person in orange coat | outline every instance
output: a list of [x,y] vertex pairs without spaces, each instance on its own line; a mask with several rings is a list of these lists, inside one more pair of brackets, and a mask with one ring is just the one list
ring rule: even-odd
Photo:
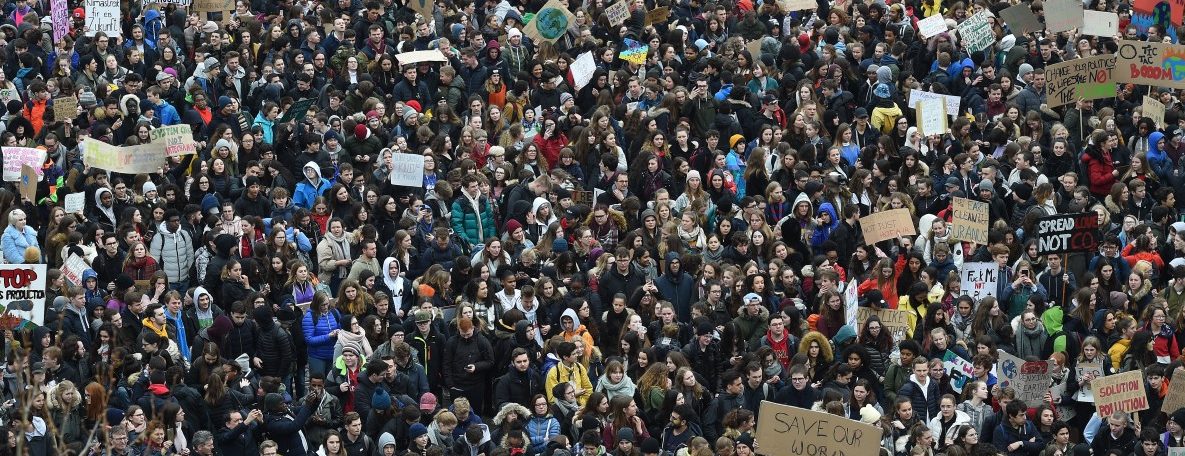
[[874,289],[880,290],[885,301],[891,309],[896,309],[898,301],[897,284],[897,279],[906,265],[906,257],[904,253],[900,253],[895,263],[891,263],[889,258],[882,258],[878,261],[871,277],[858,285],[858,292],[861,296]]
[[44,115],[49,105],[49,99],[50,95],[44,83],[39,81],[32,83],[29,87],[30,97],[29,101],[25,103],[25,107],[22,115],[32,123],[33,127],[33,135],[26,135],[27,137],[39,135],[41,130],[44,125]]

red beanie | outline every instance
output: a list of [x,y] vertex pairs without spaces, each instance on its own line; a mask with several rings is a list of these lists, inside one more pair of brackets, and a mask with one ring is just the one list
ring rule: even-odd
[[406,102],[406,106],[411,108],[415,110],[418,114],[422,112],[422,108],[420,104],[417,100],[410,100]]
[[368,130],[365,124],[360,124],[355,125],[354,132],[355,136],[359,141],[366,139]]
[[514,219],[510,219],[505,223],[504,228],[504,233],[512,233],[516,230],[522,228],[521,223]]

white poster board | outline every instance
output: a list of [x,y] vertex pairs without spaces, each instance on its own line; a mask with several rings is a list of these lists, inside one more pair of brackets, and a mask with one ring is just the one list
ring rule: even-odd
[[917,123],[919,131],[923,136],[942,135],[948,132],[946,110],[944,97],[939,99],[921,100],[916,104],[915,110],[917,118]]
[[0,303],[4,308],[4,313],[13,316],[30,321],[39,326],[43,325],[46,306],[46,281],[47,264],[5,264],[0,266]]
[[586,51],[575,59],[570,66],[576,90],[580,90],[591,81],[596,69],[594,57],[591,51]]
[[937,99],[945,99],[947,112],[949,116],[956,117],[959,115],[960,111],[961,98],[959,96],[939,94],[931,92],[927,92],[915,89],[911,89],[907,103],[908,107],[916,110],[917,103],[922,100]]
[[1080,34],[1085,35],[1090,35],[1110,38],[1118,34],[1119,19],[1117,13],[1113,12],[1089,10],[1084,10],[1084,24]]
[[970,263],[964,263],[960,270],[962,294],[970,297],[977,302],[984,297],[989,296],[996,297],[999,268],[995,262],[972,262]]
[[64,278],[71,284],[75,286],[82,286],[82,274],[88,267],[84,259],[76,254],[71,254],[64,263],[61,269],[60,269]]
[[858,285],[856,279],[853,278],[846,286],[844,291],[846,324],[856,328],[857,324],[858,302]]
[[390,181],[392,185],[400,186],[419,187],[423,187],[424,171],[424,156],[417,154],[397,153],[392,156],[393,167],[390,176]]
[[85,35],[94,37],[97,32],[103,32],[109,37],[121,37],[120,16],[120,4],[119,0],[86,0],[85,7],[85,14],[87,30]]
[[80,213],[84,211],[85,207],[85,192],[78,192],[65,195],[64,200],[63,207],[66,213],[69,214]]
[[27,165],[33,168],[37,173],[39,178],[43,175],[42,166],[45,161],[47,154],[45,150],[23,147],[2,147],[3,159],[3,180],[7,182],[19,182],[21,178],[22,166]]
[[941,33],[948,31],[948,28],[944,17],[940,14],[935,14],[922,20],[917,23],[919,31],[923,38],[928,39]]

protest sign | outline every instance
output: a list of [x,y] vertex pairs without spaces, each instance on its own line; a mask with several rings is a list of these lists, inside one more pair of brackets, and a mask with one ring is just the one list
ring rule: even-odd
[[952,217],[951,238],[958,240],[972,242],[983,245],[988,244],[988,230],[989,212],[988,203],[959,197],[955,197],[952,201]]
[[960,357],[951,350],[946,350],[943,356],[943,366],[947,373],[951,387],[957,393],[961,393],[966,383],[974,379],[974,373],[973,364],[969,361]]
[[93,36],[99,32],[103,32],[109,37],[117,37],[121,36],[122,30],[120,22],[120,0],[86,0],[85,5],[86,36]]
[[1165,127],[1164,119],[1165,111],[1165,105],[1152,96],[1144,95],[1142,103],[1142,116],[1154,121],[1156,126],[1159,128]]
[[989,296],[996,297],[999,275],[998,277],[999,267],[995,262],[965,262],[960,269],[961,283],[961,290],[962,294],[970,297],[977,302],[984,297]]
[[604,12],[609,22],[610,26],[615,27],[621,24],[630,17],[629,5],[630,1],[628,0],[620,0],[606,8]]
[[3,180],[9,182],[19,182],[21,178],[22,166],[28,165],[36,169],[39,175],[42,174],[41,167],[45,161],[47,154],[45,150],[22,147],[3,147],[0,151],[2,151],[3,157]]
[[146,174],[158,172],[165,162],[164,149],[158,145],[151,144],[125,147],[113,146],[92,138],[85,138],[80,146],[83,152],[83,159],[85,163],[92,167],[105,170],[133,174]]
[[1083,3],[1079,0],[1047,0],[1044,4],[1044,14],[1046,29],[1047,32],[1052,34],[1073,29],[1079,29],[1083,27]]
[[670,7],[662,6],[653,9],[647,12],[645,18],[645,25],[648,26],[653,24],[664,23],[670,15]]
[[44,324],[45,309],[46,277],[47,264],[2,264],[0,268],[0,304],[5,308],[4,313],[13,316],[29,321],[39,326]]
[[419,154],[399,153],[395,153],[392,158],[393,165],[390,177],[390,181],[392,185],[402,186],[419,187],[423,187],[424,171],[424,156]]
[[1118,34],[1118,29],[1119,19],[1117,13],[1113,12],[1089,10],[1084,10],[1084,24],[1081,31],[1081,35],[1087,35],[1110,38]]
[[53,41],[56,43],[62,40],[62,38],[69,34],[71,23],[67,0],[51,0],[51,18],[53,26]]
[[82,258],[76,254],[70,254],[60,270],[64,278],[71,284],[75,286],[83,286],[82,274],[89,267]]
[[877,212],[862,218],[861,223],[864,230],[865,241],[870,245],[885,240],[907,235],[911,236],[917,234],[912,219],[908,209],[903,208]]
[[1114,75],[1117,82],[1131,83],[1139,85],[1146,85],[1176,89],[1185,88],[1185,72],[1178,69],[1178,63],[1185,54],[1185,45],[1176,45],[1154,42],[1130,41],[1122,40],[1116,53],[1121,63],[1117,64]]
[[38,182],[38,176],[34,168],[26,164],[22,166],[21,176],[18,182],[18,190],[22,197],[30,201],[36,201],[36,193]]
[[817,455],[840,456],[874,455],[880,452],[881,429],[876,426],[834,415],[775,403],[768,401],[761,401],[760,414],[763,418],[758,423],[756,438],[766,454],[779,456],[788,455]]
[[69,214],[82,213],[85,208],[85,192],[78,192],[65,195],[63,207],[66,213]]
[[923,38],[928,39],[939,34],[947,31],[948,29],[947,25],[943,16],[939,14],[935,14],[922,20],[917,23],[919,31]]
[[970,52],[977,52],[989,48],[994,44],[995,38],[991,24],[988,19],[990,13],[986,9],[968,18],[958,25],[958,34],[967,50]]
[[414,51],[396,54],[395,56],[400,66],[416,64],[423,62],[439,62],[444,63],[448,62],[447,57],[438,49]]
[[1114,411],[1135,412],[1145,410],[1149,408],[1142,371],[1137,370],[1095,378],[1092,382],[1092,387],[1094,391],[1096,409],[1100,416],[1106,417],[1111,415]]
[[1047,66],[1045,70],[1047,101],[1050,107],[1056,107],[1075,102],[1080,99],[1085,100],[1092,100],[1116,96],[1116,86],[1115,73],[1117,60],[1115,55],[1101,55],[1070,60]]
[[435,0],[409,0],[407,3],[409,7],[413,9],[418,14],[430,22],[434,18],[435,5]]
[[1161,411],[1170,415],[1177,410],[1185,406],[1185,370],[1175,369],[1169,385],[1169,389],[1162,403]]
[[644,45],[630,38],[625,38],[623,48],[619,55],[620,59],[636,64],[641,65],[645,63],[649,49],[649,45]]
[[16,89],[0,89],[0,101],[6,103],[10,101],[21,101],[21,97],[19,93]]
[[527,36],[536,41],[554,42],[562,36],[571,27],[575,20],[574,15],[562,4],[557,0],[549,0],[524,27],[523,33]]
[[69,119],[73,119],[78,116],[78,99],[74,96],[66,96],[68,97],[55,98],[52,102],[55,119],[59,121]]
[[[1132,4],[1132,8],[1136,14],[1132,15],[1134,20],[1141,13],[1149,15],[1156,15],[1158,25],[1163,19],[1165,15],[1172,23],[1179,26],[1183,24],[1183,16],[1185,16],[1185,3],[1179,1],[1151,0],[1135,0]],[[1168,15],[1163,14],[1163,10],[1158,12],[1158,6],[1164,4],[1170,10]]]
[[317,101],[315,98],[306,98],[293,103],[279,120],[277,123],[285,123],[294,120],[300,121],[307,117],[308,111]]
[[777,4],[783,13],[788,13],[797,11],[814,10],[818,4],[813,0],[777,0]]
[[1032,11],[1030,4],[1026,3],[1022,3],[1010,7],[1000,11],[1000,15],[1012,34],[1018,36],[1040,31],[1042,30],[1042,25],[1039,19]]
[[151,142],[155,144],[160,144],[164,145],[166,157],[172,157],[197,153],[197,144],[193,139],[192,128],[189,124],[179,124],[159,128],[152,130],[150,134]]
[[961,100],[959,96],[941,94],[923,91],[915,89],[911,89],[907,103],[908,107],[916,110],[917,103],[922,100],[939,99],[945,99],[947,113],[954,118],[961,114],[959,112]]
[[1095,402],[1093,382],[1104,375],[1101,363],[1080,363],[1075,367],[1076,371],[1076,377],[1081,380],[1091,375],[1095,376],[1096,380],[1088,382],[1075,393],[1074,399],[1079,402]]
[[760,59],[762,55],[761,47],[762,45],[762,40],[760,39],[750,41],[746,44],[746,48],[754,59]]
[[1051,379],[1049,374],[1051,367],[1049,361],[1026,361],[1002,350],[998,350],[999,356],[997,366],[998,379],[1000,387],[1012,387],[1017,393],[1016,399],[1029,403],[1038,403],[1043,401],[1045,393],[1049,390]]
[[1074,252],[1092,252],[1096,250],[1101,240],[1098,221],[1098,213],[1092,212],[1053,215],[1037,219],[1037,246],[1039,254]]
[[586,51],[575,59],[569,67],[572,73],[576,91],[580,90],[591,81],[596,69],[595,59],[591,51]]
[[908,312],[894,309],[888,309],[874,310],[869,307],[858,307],[856,314],[859,325],[858,332],[862,331],[863,322],[866,322],[870,316],[875,315],[881,322],[885,329],[891,333],[895,341],[901,341],[912,337],[913,329],[913,324],[910,320],[910,316]]
[[857,326],[858,300],[858,285],[857,281],[854,277],[847,285],[844,291],[846,324],[855,327]]
[[923,136],[942,135],[948,132],[945,99],[920,100],[916,105],[915,112],[919,133]]
[[231,14],[234,10],[234,0],[194,0],[192,4],[192,11],[197,14],[202,21],[208,20],[208,13],[222,13],[221,18],[221,22],[225,24],[229,23],[231,18]]
[[1167,448],[1167,452],[1166,456],[1185,456],[1185,447],[1171,447]]

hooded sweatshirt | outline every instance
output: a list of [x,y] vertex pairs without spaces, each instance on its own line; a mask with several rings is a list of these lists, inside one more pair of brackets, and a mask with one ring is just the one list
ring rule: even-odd
[[679,260],[679,254],[675,252],[668,252],[665,259],[665,273],[654,282],[664,300],[671,302],[675,308],[679,321],[690,321],[691,317],[690,311],[695,287],[694,279],[681,269],[676,273],[672,273],[672,263]]
[[306,170],[311,169],[315,171],[316,175],[316,179],[307,179],[297,184],[293,197],[293,205],[311,210],[316,197],[322,195],[331,188],[331,183],[322,177],[320,167],[315,161],[309,161],[302,169],[302,173]]
[[570,342],[576,338],[580,338],[583,340],[585,349],[582,357],[580,363],[587,366],[593,353],[592,347],[596,346],[588,329],[582,325],[579,317],[575,311],[570,308],[563,311],[561,318],[569,317],[573,320],[572,331],[563,331],[562,336],[564,341]]

